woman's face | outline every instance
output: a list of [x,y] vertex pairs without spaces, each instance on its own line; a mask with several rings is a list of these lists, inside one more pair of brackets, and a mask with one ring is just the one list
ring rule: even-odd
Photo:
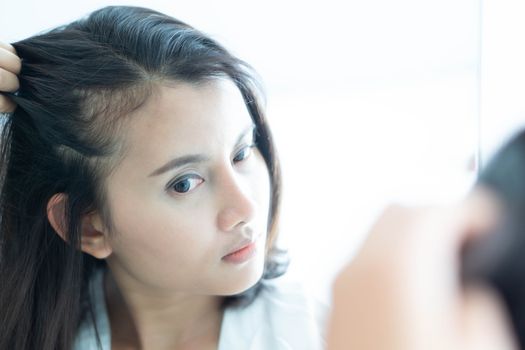
[[259,151],[254,146],[254,125],[239,91],[233,83],[227,80],[218,79],[206,84],[196,85],[182,83],[159,87],[145,105],[135,112],[124,129],[125,157],[107,180],[107,191],[113,229],[108,240],[113,253],[106,259],[115,277],[119,282],[138,284],[168,294],[175,292],[217,295],[230,295],[244,291],[258,281],[263,272],[270,199],[270,182],[267,167]]

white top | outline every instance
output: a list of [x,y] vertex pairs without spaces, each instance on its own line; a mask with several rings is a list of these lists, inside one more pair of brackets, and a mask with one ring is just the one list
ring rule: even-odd
[[[286,282],[281,278],[262,282],[268,287],[262,290],[252,304],[245,307],[228,307],[224,312],[221,328],[218,350],[321,350],[325,347],[323,334],[324,330],[325,308],[321,309],[312,299],[307,297],[300,286]],[[104,298],[103,273],[98,273],[94,276],[91,286],[95,315],[101,346],[100,350],[111,350],[111,332]],[[98,350],[94,328],[89,322],[85,322],[80,328],[75,341],[74,350]]]

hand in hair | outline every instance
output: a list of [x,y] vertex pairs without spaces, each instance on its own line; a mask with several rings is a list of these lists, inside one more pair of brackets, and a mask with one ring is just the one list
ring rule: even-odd
[[[18,90],[19,82],[16,74],[20,73],[21,61],[16,54],[15,50],[11,45],[1,42],[0,43],[0,92],[13,92]],[[0,93],[0,113],[4,112],[12,112],[16,107],[15,103],[10,99]]]

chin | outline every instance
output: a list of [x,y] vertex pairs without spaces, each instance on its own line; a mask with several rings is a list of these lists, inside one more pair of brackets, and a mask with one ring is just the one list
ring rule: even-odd
[[226,278],[221,282],[221,295],[228,296],[239,294],[254,286],[261,278],[264,270],[264,256],[260,260],[257,256],[256,260],[248,262],[245,266],[240,266],[229,271]]

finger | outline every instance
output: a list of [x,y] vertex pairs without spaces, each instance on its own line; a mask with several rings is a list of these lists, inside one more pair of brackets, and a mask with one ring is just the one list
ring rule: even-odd
[[471,287],[466,289],[461,307],[461,319],[462,332],[465,342],[461,348],[467,350],[515,349],[519,349],[517,340],[512,332],[511,321],[505,310],[504,304],[495,292],[479,287]]
[[6,70],[0,69],[0,91],[6,91],[13,92],[19,89],[19,81],[16,75]]
[[16,55],[16,51],[13,46],[7,43],[1,42],[0,40],[0,48],[2,48]]
[[19,74],[21,67],[21,60],[16,54],[9,50],[3,47],[0,47],[0,67],[1,67],[6,70],[15,74]]
[[459,225],[463,226],[464,235],[461,243],[477,238],[489,233],[496,225],[500,219],[503,209],[503,204],[496,194],[489,189],[481,186],[477,186],[467,197],[463,202],[459,211]]
[[0,113],[9,113],[14,111],[16,107],[16,104],[11,100],[5,96],[1,95],[0,96]]

